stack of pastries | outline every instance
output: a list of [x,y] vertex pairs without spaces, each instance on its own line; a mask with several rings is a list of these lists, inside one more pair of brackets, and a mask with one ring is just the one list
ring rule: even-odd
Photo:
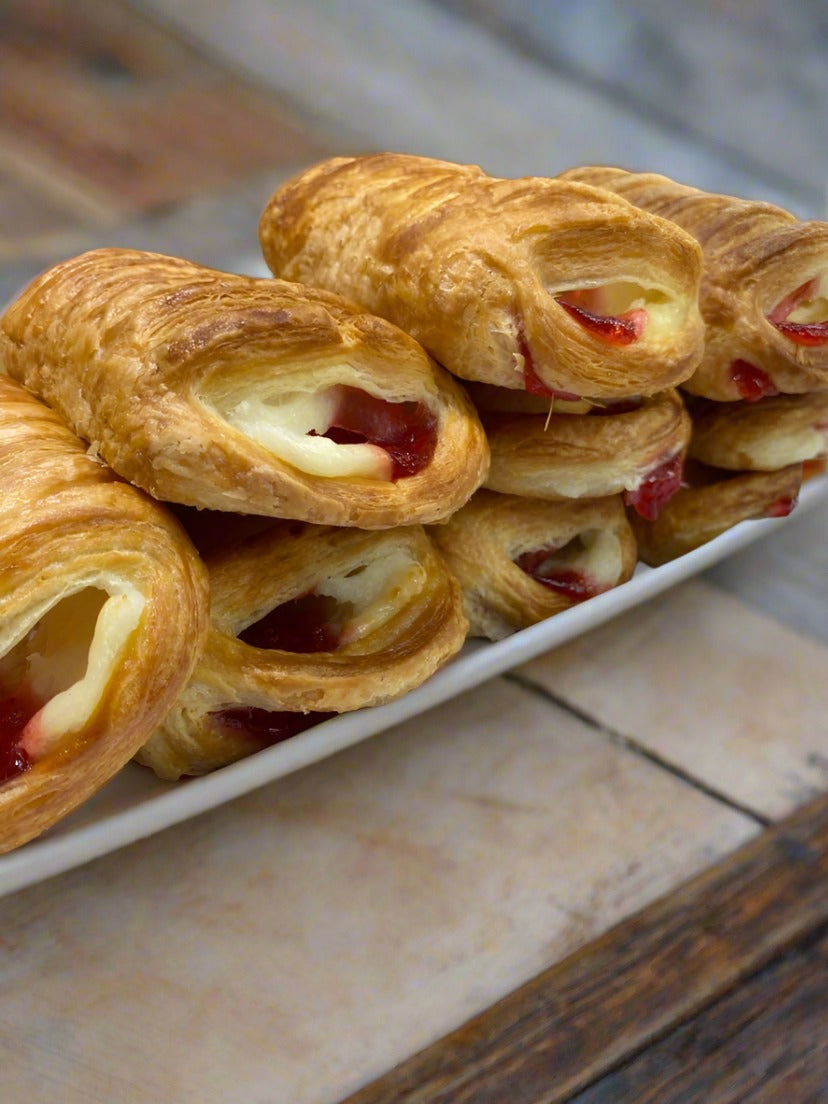
[[469,633],[497,639],[627,581],[639,560],[662,564],[745,517],[788,512],[796,498],[804,464],[824,456],[828,421],[828,280],[821,255],[828,230],[765,205],[713,197],[659,178],[599,169],[577,169],[558,178],[496,179],[473,167],[398,154],[327,160],[279,188],[261,216],[260,239],[272,280],[208,270],[181,258],[105,248],[67,260],[38,277],[0,318],[0,743],[0,852],[39,835],[133,758],[169,780],[215,770],[339,713],[392,700],[423,682],[457,652]]

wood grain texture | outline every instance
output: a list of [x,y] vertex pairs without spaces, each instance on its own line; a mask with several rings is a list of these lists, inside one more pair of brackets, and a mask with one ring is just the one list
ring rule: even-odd
[[570,1104],[747,1104],[822,1104],[828,1097],[828,938],[824,934],[818,941],[796,948],[629,1062],[573,1098]]
[[[823,791],[828,783],[828,683],[825,678],[828,649],[823,642],[789,627],[702,579],[695,579],[592,632],[521,667],[520,675],[623,739],[627,739],[762,818],[780,818]],[[788,548],[787,568],[795,575],[798,562],[810,562],[808,549]],[[826,608],[812,595],[815,617]]]
[[[7,0],[0,9],[0,159],[8,172],[44,196],[44,202],[72,212],[82,220],[104,222],[178,202],[194,194],[219,189],[265,168],[321,155],[324,147],[290,108],[164,31],[121,1],[78,0],[69,5],[58,0]],[[29,224],[19,225],[8,208],[0,220],[0,238],[19,238],[28,232]]]
[[[819,799],[672,894],[622,923],[581,951],[548,970],[434,1046],[413,1057],[380,1080],[347,1098],[346,1104],[503,1104],[559,1104],[721,997],[734,986],[828,922],[828,896],[823,885],[828,873],[828,799]],[[812,999],[812,989],[800,995],[806,1006]]]

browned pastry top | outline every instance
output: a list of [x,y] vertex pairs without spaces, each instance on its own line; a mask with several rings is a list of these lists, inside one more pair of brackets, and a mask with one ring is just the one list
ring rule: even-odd
[[641,211],[605,190],[547,178],[497,179],[479,169],[410,155],[388,153],[356,158],[335,158],[312,168],[277,189],[261,218],[260,234],[264,255],[274,274],[340,291],[406,329],[454,374],[503,386],[608,399],[663,390],[688,377],[701,356],[702,324],[696,307],[702,260],[697,243],[675,225]]

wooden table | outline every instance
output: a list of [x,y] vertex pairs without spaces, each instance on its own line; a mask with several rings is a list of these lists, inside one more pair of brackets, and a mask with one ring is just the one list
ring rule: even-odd
[[[5,1104],[158,1101],[395,1104],[678,1102],[824,1102],[828,1097],[828,511],[824,504],[716,569],[439,709],[203,816],[0,901],[0,1098]],[[720,11],[642,3],[593,23],[580,6],[541,14],[530,4],[279,0],[136,2],[4,0],[0,10],[0,297],[8,297],[40,266],[94,244],[127,244],[171,252],[241,271],[260,271],[255,224],[265,198],[290,170],[330,153],[389,147],[472,161],[512,176],[601,159],[657,169],[709,187],[780,200],[804,215],[820,215],[825,168],[819,143],[825,74],[816,9]],[[794,49],[798,79],[749,84]]]

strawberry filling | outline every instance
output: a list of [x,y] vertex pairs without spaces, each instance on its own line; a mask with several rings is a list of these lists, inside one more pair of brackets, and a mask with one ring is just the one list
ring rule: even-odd
[[682,484],[683,457],[681,452],[653,468],[644,478],[638,488],[632,491],[624,491],[624,503],[631,507],[642,517],[650,521],[655,520],[668,501],[680,488]]
[[790,496],[782,496],[768,507],[763,515],[768,518],[783,518],[789,516],[797,504],[798,498],[797,494]]
[[517,557],[514,562],[518,567],[538,582],[575,603],[581,602],[602,592],[608,588],[600,584],[595,578],[576,568],[556,563],[554,556],[561,551],[556,545],[529,551]]
[[[437,419],[425,403],[412,401],[390,402],[369,394],[357,388],[341,385],[336,388],[336,407],[329,428],[321,435],[339,444],[357,444],[370,443],[386,451],[392,461],[392,480],[409,477],[423,470],[431,461],[437,444]],[[319,436],[315,431],[310,431],[309,436]]]
[[730,366],[730,380],[735,384],[741,398],[747,402],[756,402],[762,398],[778,395],[779,391],[769,375],[749,362],[738,358]]
[[31,765],[31,760],[19,741],[28,723],[37,711],[39,707],[23,693],[16,693],[0,701],[0,783],[7,782],[28,770]]
[[290,738],[336,715],[332,712],[311,711],[307,713],[283,711],[272,711],[251,707],[241,707],[216,712],[211,714],[220,726],[242,736],[250,738],[265,747],[274,745]]
[[535,368],[534,361],[525,333],[525,328],[522,319],[518,318],[516,324],[518,351],[523,361],[523,373],[524,389],[527,393],[544,398],[555,398],[571,402],[578,402],[581,397],[576,394],[550,388],[542,381]]
[[812,304],[817,295],[822,280],[817,277],[806,282],[779,303],[770,313],[767,318],[782,334],[797,344],[805,346],[820,346],[828,343],[828,319],[818,319],[793,321],[790,317],[795,311],[805,309]]
[[585,329],[610,344],[618,346],[627,346],[638,340],[644,331],[648,315],[644,308],[638,307],[627,310],[618,315],[603,313],[601,309],[602,288],[590,289],[576,289],[555,297],[556,302]]
[[276,607],[259,620],[239,633],[239,639],[252,646],[263,649],[275,649],[296,653],[308,653],[329,652],[335,650],[340,643],[341,631],[335,622],[339,604],[335,599],[311,591]]

